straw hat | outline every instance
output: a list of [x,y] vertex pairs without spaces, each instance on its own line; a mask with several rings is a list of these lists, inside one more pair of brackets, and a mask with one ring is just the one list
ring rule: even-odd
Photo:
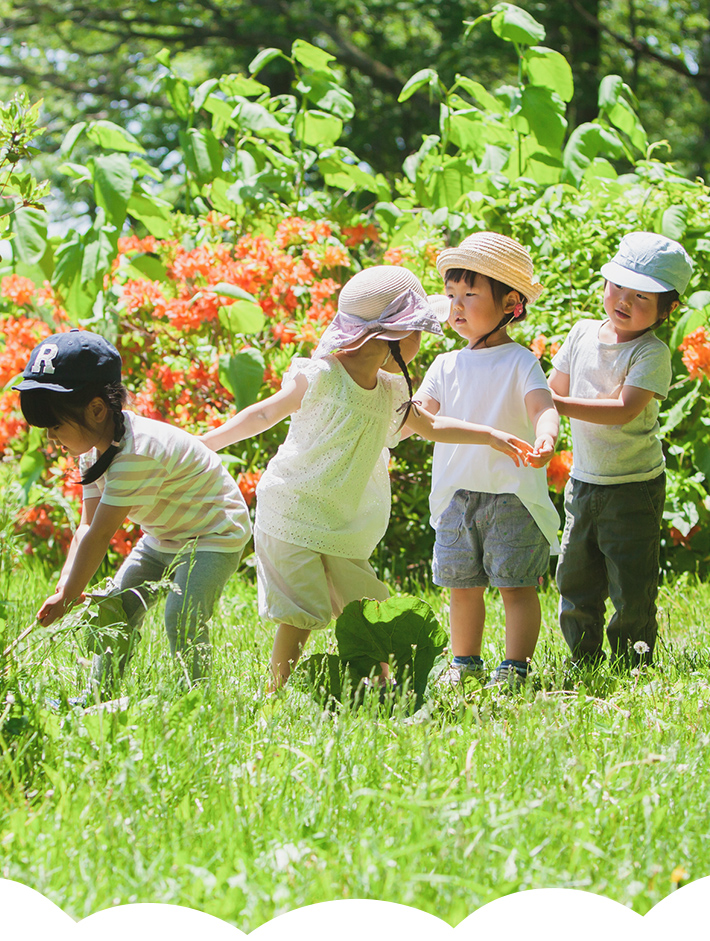
[[434,312],[439,322],[444,323],[448,320],[451,313],[452,303],[451,298],[445,295],[439,294],[427,295],[427,301]]
[[369,339],[399,340],[416,331],[425,331],[439,335],[443,334],[434,312],[427,302],[426,294],[418,278],[409,270],[399,266],[387,265],[368,268],[358,273],[345,284],[339,297],[337,314],[324,333],[312,357],[318,358],[338,349],[357,349]]
[[479,273],[495,279],[518,290],[529,303],[536,302],[543,290],[543,285],[534,280],[533,265],[529,252],[517,241],[507,236],[491,232],[477,232],[465,238],[458,247],[446,249],[438,255],[436,263],[439,272],[444,278],[447,271],[456,268],[461,268]]

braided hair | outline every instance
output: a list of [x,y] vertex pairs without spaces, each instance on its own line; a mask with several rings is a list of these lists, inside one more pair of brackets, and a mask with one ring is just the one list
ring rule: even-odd
[[[487,275],[481,275],[488,280],[496,307],[503,311],[503,301],[507,294],[514,290],[520,295],[522,306],[522,313],[516,316],[514,311],[504,313],[496,326],[476,342],[474,349],[480,345],[486,346],[490,337],[513,321],[519,322],[525,319],[527,312],[526,306],[527,300],[519,290]],[[457,283],[463,280],[468,286],[473,287],[477,273],[469,269],[456,268],[446,271],[444,280]]]
[[60,392],[38,388],[20,391],[20,405],[24,418],[32,427],[51,428],[70,420],[81,427],[86,427],[85,417],[86,407],[96,398],[102,399],[112,414],[114,426],[114,436],[110,446],[88,470],[82,478],[81,483],[85,485],[98,479],[108,468],[120,450],[120,443],[125,433],[125,419],[122,410],[128,400],[128,392],[121,382],[107,384],[89,383],[72,392]]
[[407,365],[403,358],[401,353],[399,340],[389,340],[388,344],[391,355],[401,370],[406,381],[409,393],[409,399],[398,408],[397,412],[403,412],[403,417],[397,430],[398,432],[405,425],[412,409],[417,413],[417,409],[416,404],[413,400],[413,387],[410,375],[408,371]]

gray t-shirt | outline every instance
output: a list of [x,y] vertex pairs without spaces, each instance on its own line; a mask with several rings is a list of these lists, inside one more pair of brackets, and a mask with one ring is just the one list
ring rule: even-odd
[[570,418],[573,444],[573,465],[570,475],[577,480],[598,484],[615,484],[652,479],[662,473],[665,463],[658,431],[659,400],[667,396],[671,380],[671,356],[668,348],[651,330],[630,341],[610,345],[599,340],[599,330],[603,321],[583,320],[576,323],[552,361],[555,369],[570,376],[569,397],[588,399],[618,398],[623,385],[627,385],[653,392],[655,396],[638,416],[624,425],[604,425]]

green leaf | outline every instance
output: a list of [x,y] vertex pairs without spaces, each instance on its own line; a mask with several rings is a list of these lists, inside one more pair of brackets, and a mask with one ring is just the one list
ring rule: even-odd
[[461,197],[468,192],[476,189],[477,179],[469,158],[459,157],[445,159],[439,165],[435,166],[426,184],[426,192],[429,198],[428,205],[437,208],[445,207],[449,209],[455,209]]
[[112,122],[105,120],[100,120],[93,123],[87,130],[87,136],[102,149],[124,152],[146,153],[144,149],[132,134]]
[[618,101],[624,87],[624,83],[621,77],[615,74],[611,74],[604,77],[600,83],[598,95],[598,106],[600,110],[607,110],[613,107]]
[[47,245],[47,218],[45,213],[37,209],[21,207],[11,216],[11,230],[15,236],[12,243],[13,249],[13,257],[17,260],[29,265],[38,264],[44,256]]
[[233,304],[221,306],[218,313],[219,320],[223,327],[233,335],[238,334],[251,334],[260,332],[264,327],[265,319],[262,309],[258,304],[245,300],[239,300]]
[[403,102],[407,100],[421,87],[428,85],[431,90],[438,89],[439,79],[438,72],[430,67],[419,71],[412,76],[405,84],[398,98],[398,102]]
[[145,192],[135,192],[129,201],[127,209],[128,214],[143,224],[151,235],[160,239],[168,238],[172,232],[170,206],[166,201]]
[[379,664],[394,659],[395,678],[401,685],[408,677],[419,701],[423,697],[430,671],[435,659],[449,641],[428,604],[412,596],[400,595],[381,602],[365,599],[348,604],[336,622],[335,631],[340,658],[348,664],[362,677],[370,676],[373,671],[379,672]]
[[133,191],[134,180],[129,159],[124,154],[118,153],[103,155],[98,155],[93,159],[94,171],[94,191],[97,205],[104,208],[108,221],[120,230],[125,219],[127,207]]
[[500,38],[519,44],[532,45],[542,42],[545,38],[545,28],[527,12],[512,4],[506,3],[498,3],[493,8],[494,15],[492,21],[493,30]]
[[685,301],[686,305],[694,309],[699,310],[710,305],[710,291],[704,290],[693,292],[693,294]]
[[585,123],[574,129],[568,140],[563,153],[563,162],[567,179],[563,175],[563,182],[571,182],[578,187],[585,170],[599,154],[615,158],[620,157],[623,152],[623,146],[615,131],[608,129],[597,123]]
[[192,100],[192,106],[195,111],[199,111],[203,106],[208,97],[215,87],[220,86],[220,80],[216,78],[212,78],[207,80],[195,89]]
[[190,92],[190,88],[185,81],[172,75],[165,77],[165,88],[167,97],[177,117],[182,121],[188,121],[192,108],[192,104]]
[[532,85],[545,87],[556,93],[564,101],[571,101],[574,91],[573,77],[571,67],[563,55],[546,47],[536,46],[525,51],[523,57],[529,81]]
[[269,93],[269,87],[254,79],[240,74],[229,74],[221,76],[218,81],[221,91],[229,98],[258,96]]
[[321,73],[311,73],[303,77],[297,86],[297,91],[315,105],[322,111],[326,111],[348,121],[355,113],[355,109],[351,95],[330,77]]
[[270,62],[277,58],[281,57],[289,61],[288,57],[279,49],[273,48],[267,48],[258,53],[256,57],[249,63],[248,70],[251,76],[257,73]]
[[60,152],[69,156],[78,139],[87,127],[87,122],[80,122],[71,127],[65,136],[60,147]]
[[301,112],[297,115],[294,124],[294,130],[296,137],[308,146],[321,147],[325,148],[333,145],[341,135],[343,128],[343,123],[339,118],[320,111],[312,110],[311,111]]
[[567,127],[567,122],[564,116],[564,106],[558,98],[546,88],[534,86],[528,86],[523,89],[520,101],[520,114],[526,121],[530,130],[535,136],[539,145],[543,148],[551,152],[555,151],[559,154]]
[[219,282],[209,288],[212,292],[220,295],[230,297],[235,299],[248,301],[255,305],[256,301],[253,295],[247,292],[235,285],[225,282]]
[[222,145],[211,130],[191,128],[185,132],[180,132],[179,137],[184,154],[187,167],[194,175],[199,185],[209,184],[213,179],[221,174],[224,157],[224,151]]
[[288,130],[279,123],[277,119],[261,105],[254,102],[243,101],[236,105],[232,112],[232,117],[238,122],[240,126],[266,138],[273,137],[288,137]]
[[43,443],[43,435],[41,429],[32,426],[29,434],[29,438],[27,447],[19,462],[19,469],[18,480],[27,502],[32,485],[39,480],[48,463],[47,459],[42,449]]
[[301,39],[296,39],[292,45],[291,52],[292,57],[303,66],[317,72],[330,72],[329,63],[336,60],[335,56]]
[[140,277],[146,278],[152,281],[162,281],[168,279],[167,269],[165,265],[158,256],[152,253],[141,253],[132,257],[130,263],[130,268],[134,269]]
[[258,350],[251,348],[240,352],[234,355],[222,354],[219,358],[219,375],[221,383],[232,392],[237,409],[240,410],[254,403],[263,383],[265,364],[263,356]]
[[488,92],[482,84],[460,74],[457,74],[455,83],[451,90],[452,91],[457,87],[462,89],[479,103],[485,110],[495,114],[506,114],[508,110],[506,106],[497,98]]
[[681,240],[685,233],[687,225],[688,207],[682,204],[672,206],[665,210],[662,217],[661,228],[661,234],[669,238],[676,240]]
[[84,182],[91,182],[92,178],[91,172],[85,165],[81,165],[69,162],[62,164],[57,168],[60,173],[74,180],[76,184]]
[[[707,322],[707,318],[704,311],[696,309],[690,309],[683,314],[678,320],[674,326],[670,342],[670,348],[673,352],[677,351],[685,337],[701,326],[705,326]],[[701,294],[708,294],[708,292],[697,292]]]
[[663,423],[659,431],[659,436],[663,437],[673,431],[683,420],[689,416],[700,395],[697,384],[667,412],[662,417]]

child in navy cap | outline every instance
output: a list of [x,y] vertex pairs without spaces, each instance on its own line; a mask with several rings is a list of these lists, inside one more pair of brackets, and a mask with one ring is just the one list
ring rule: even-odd
[[577,322],[554,359],[549,382],[558,411],[572,420],[573,465],[565,496],[566,522],[557,572],[561,629],[576,661],[592,663],[602,660],[606,597],[611,598],[615,611],[606,629],[613,658],[631,664],[651,661],[657,633],[656,607],[659,573],[660,528],[665,496],[664,456],[658,434],[659,401],[667,396],[671,379],[670,349],[653,332],[678,306],[692,274],[692,262],[680,243],[653,233],[633,232],[624,237],[614,258],[600,269],[605,281],[603,321],[585,320]]

